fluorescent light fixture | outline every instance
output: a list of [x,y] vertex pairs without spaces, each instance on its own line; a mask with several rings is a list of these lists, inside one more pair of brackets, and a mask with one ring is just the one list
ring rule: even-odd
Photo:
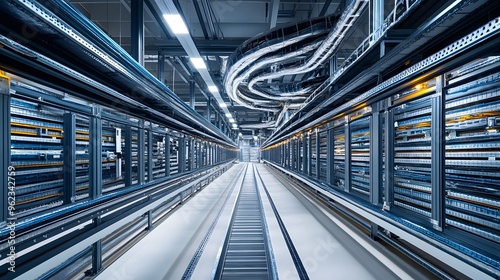
[[235,120],[231,118],[231,119],[228,120],[232,123],[236,122],[235,121]]
[[189,34],[189,32],[182,18],[179,14],[164,14],[163,16],[167,22],[170,28],[174,34]]
[[190,59],[192,64],[193,64],[196,69],[206,69],[206,66],[204,62],[203,58],[192,58]]
[[233,117],[232,116],[230,113],[226,113],[225,116],[229,118]]
[[220,108],[225,108],[228,106],[224,103],[219,103]]
[[217,86],[213,85],[214,86],[208,86],[208,88],[211,93],[215,93],[219,91],[218,90]]
[[233,122],[232,126],[233,128],[237,128],[237,124],[234,124]]

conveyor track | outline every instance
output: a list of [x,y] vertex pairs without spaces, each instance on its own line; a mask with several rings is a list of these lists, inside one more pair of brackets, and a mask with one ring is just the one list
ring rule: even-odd
[[262,203],[261,203],[253,169],[251,164],[247,169],[237,201],[234,209],[231,221],[216,272],[215,279],[273,279],[273,274],[271,260],[271,253],[268,248],[267,232],[267,226],[263,214]]

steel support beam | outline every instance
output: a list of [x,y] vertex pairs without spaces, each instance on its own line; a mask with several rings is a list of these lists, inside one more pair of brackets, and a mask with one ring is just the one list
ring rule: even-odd
[[200,142],[200,161],[201,159],[200,165],[201,163],[200,167],[205,167],[206,165],[206,157],[205,142]]
[[124,149],[124,158],[125,162],[124,171],[125,186],[127,186],[127,187],[132,185],[132,129],[130,126],[126,126],[123,131],[124,137],[125,146]]
[[381,202],[382,172],[382,164],[383,166],[382,157],[382,123],[381,116],[378,104],[372,104],[372,115],[370,121],[370,202],[375,205],[377,205]]
[[303,138],[303,173],[307,175],[310,175],[310,144],[311,142],[310,135],[308,135]]
[[143,56],[144,50],[144,4],[143,0],[131,0],[131,55],[140,65],[144,65],[144,54]]
[[327,184],[332,185],[334,185],[335,179],[335,167],[334,162],[335,144],[334,129],[331,129],[327,131],[327,155],[326,178]]
[[335,55],[330,59],[329,68],[329,75],[332,77],[336,71],[337,69],[337,65],[338,61],[337,59],[337,55]]
[[76,197],[76,117],[74,113],[65,113],[63,117],[63,153],[64,158],[63,173],[64,199],[63,197],[64,204],[68,204],[74,202]]
[[190,171],[194,169],[195,159],[194,160],[195,154],[195,145],[194,140],[190,135],[188,140],[189,146],[188,145],[189,153],[189,169]]
[[205,114],[206,114],[206,118],[209,122],[213,122],[211,120],[211,109],[212,101],[212,97],[208,97],[207,102]]
[[146,147],[145,146],[145,135],[144,124],[144,120],[139,120],[138,139],[138,183],[141,185],[145,183],[145,155],[144,151]]
[[196,13],[205,39],[208,39],[209,37],[207,30],[202,13],[198,0],[193,0],[193,4],[195,8]]
[[214,152],[213,159],[213,164],[219,163],[218,162],[218,149],[216,145],[214,143],[213,148],[213,154]]
[[148,182],[153,180],[153,138],[152,125],[150,125],[148,132],[148,140],[147,145],[148,153],[147,151],[148,159],[148,173],[147,171],[148,177]]
[[321,163],[321,159],[320,152],[321,152],[320,147],[320,134],[318,130],[315,131],[316,137],[315,139],[316,143],[315,142],[316,148],[316,179],[319,180],[320,180],[320,171],[321,171],[320,167]]
[[92,266],[91,271],[92,269],[92,275],[97,275],[102,269],[102,242],[103,241],[99,240],[93,244],[92,247]]
[[210,165],[214,165],[215,163],[215,149],[214,144],[210,143],[210,148],[209,146],[210,154]]
[[209,33],[210,38],[214,39],[218,39],[217,33],[218,33],[214,23],[214,21],[216,21],[217,20],[212,17],[212,11],[210,3],[208,0],[201,0],[206,19],[207,19],[208,30],[210,34]]
[[222,115],[218,114],[218,123],[217,127],[222,131],[223,131],[223,123],[222,119],[223,119]]
[[385,132],[384,151],[384,157],[385,161],[384,163],[385,167],[384,172],[384,191],[385,195],[384,202],[384,209],[389,210],[393,204],[394,168],[394,113],[391,109],[385,112],[385,121],[384,128]]
[[195,109],[195,82],[194,80],[190,80],[189,83],[189,103],[191,108]]
[[436,95],[431,98],[431,134],[432,138],[431,145],[431,194],[431,222],[433,227],[437,230],[442,231],[445,225],[445,151],[446,137],[445,114],[445,101],[444,78],[443,76],[439,76],[436,81]]
[[178,156],[178,173],[182,173],[185,172],[186,168],[186,142],[185,137],[181,137],[179,140],[179,144],[178,151],[179,155]]
[[[217,40],[196,40],[196,45],[201,56],[220,55],[229,55],[233,53],[240,45],[244,43],[246,39],[237,39],[233,40],[223,39],[219,39]],[[187,56],[186,52],[179,41],[175,39],[169,40],[163,40],[159,39],[155,45],[150,47],[146,46],[146,51],[153,52],[159,51],[160,53],[165,54],[171,56]]]
[[153,229],[153,219],[152,210],[149,210],[146,215],[147,215],[147,230],[149,231]]
[[165,58],[166,58],[165,54],[159,53],[158,56],[158,70],[157,77],[160,82],[164,84],[165,82]]
[[10,80],[8,77],[4,76],[2,71],[0,71],[0,133],[2,133],[2,137],[0,137],[1,161],[0,170],[1,190],[0,213],[0,221],[6,221],[15,212],[8,210],[9,203],[8,198],[13,196],[8,196],[9,190],[15,190],[15,176],[10,176],[15,174],[15,169],[11,165],[11,125],[10,102],[11,98],[10,93]]
[[203,154],[202,148],[202,144],[203,143],[200,142],[196,143],[196,150],[197,154],[196,159],[196,164],[195,168],[199,168],[202,167],[202,152]]
[[347,192],[351,192],[351,145],[350,120],[348,120],[345,125],[345,131],[344,129],[345,139],[345,163],[344,190]]
[[319,14],[319,17],[321,17],[325,16],[326,12],[327,12],[330,5],[332,1],[333,0],[326,0]]
[[[381,116],[378,103],[372,105],[372,115],[370,121],[370,202],[374,205],[379,205],[381,201],[382,173],[382,164],[383,166],[382,157],[382,123]],[[371,223],[371,230],[370,235],[372,239],[376,239],[378,234],[378,225],[372,222]]]
[[102,128],[101,111],[101,107],[94,105],[92,108],[92,116],[90,117],[89,136],[89,154],[90,158],[89,163],[89,198],[94,199],[102,195]]
[[219,163],[221,160],[221,150],[219,146],[217,144],[216,147],[216,163]]
[[272,29],[277,26],[276,25],[277,21],[279,8],[280,2],[280,0],[271,0],[270,6],[269,19],[269,29]]
[[167,134],[165,137],[165,175],[166,177],[170,176],[170,175],[171,169],[170,171],[171,163],[170,142],[170,135]]
[[381,28],[383,24],[384,20],[384,0],[371,0],[370,2],[372,10],[370,14],[371,16],[371,27],[370,31],[372,32],[379,31],[377,34],[377,39],[381,34]]

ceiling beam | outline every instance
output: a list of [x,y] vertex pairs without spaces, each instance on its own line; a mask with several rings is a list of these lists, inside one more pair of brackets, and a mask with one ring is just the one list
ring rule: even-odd
[[271,0],[270,14],[269,29],[276,27],[276,26],[278,15],[280,0]]
[[[233,53],[245,40],[193,40],[201,56],[216,55],[229,55]],[[172,56],[183,56],[187,55],[186,51],[178,40],[163,40],[156,42],[154,47],[161,53]],[[150,50],[146,49],[146,51],[153,51],[155,50]]]
[[200,6],[198,2],[198,0],[193,0],[193,4],[195,8],[196,13],[202,29],[204,36],[205,39],[209,39],[209,37],[205,23]]
[[[172,58],[168,57],[167,62],[171,67],[177,71],[177,72],[181,77],[185,83],[185,85],[189,85],[188,84],[191,79],[194,79],[198,88],[199,88],[201,93],[204,97],[206,99],[208,99],[208,96],[202,88],[203,87],[205,87],[203,81],[199,75],[194,75],[188,70],[189,68],[186,64],[186,62],[181,58]],[[175,94],[180,95],[179,91]]]
[[217,32],[214,22],[214,18],[213,17],[215,16],[212,12],[210,4],[210,2],[206,0],[201,0],[202,4],[204,8],[203,10],[205,14],[205,16],[207,20],[207,24],[210,30],[212,40],[213,39],[218,39]]
[[[148,7],[147,11],[149,11],[162,31],[166,38],[170,39],[174,38],[170,35],[170,33],[164,24],[162,24],[162,19],[153,5],[152,6],[151,0],[144,0],[147,7]],[[121,1],[125,2],[124,0]]]
[[132,0],[131,3],[131,55],[140,65],[144,66],[144,55],[143,57],[144,51],[144,0]]
[[326,13],[332,1],[333,0],[326,0],[324,5],[323,6],[323,7],[320,12],[319,15],[321,17],[325,16]]

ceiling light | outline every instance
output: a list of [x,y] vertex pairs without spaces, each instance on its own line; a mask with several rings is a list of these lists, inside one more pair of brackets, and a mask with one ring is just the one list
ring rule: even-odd
[[232,126],[233,128],[237,128],[237,124],[234,124],[233,122]]
[[230,113],[226,113],[225,116],[229,118],[233,117],[232,116]]
[[235,120],[231,118],[229,121],[232,123],[236,122],[235,121]]
[[201,58],[190,58],[191,62],[196,69],[206,69],[206,66],[203,59]]
[[179,14],[164,14],[163,16],[167,22],[170,28],[174,34],[189,34],[189,32],[182,18]]
[[213,85],[214,86],[208,86],[208,88],[211,93],[215,93],[219,91],[218,90],[217,86]]
[[225,108],[228,106],[224,103],[219,103],[220,108]]

